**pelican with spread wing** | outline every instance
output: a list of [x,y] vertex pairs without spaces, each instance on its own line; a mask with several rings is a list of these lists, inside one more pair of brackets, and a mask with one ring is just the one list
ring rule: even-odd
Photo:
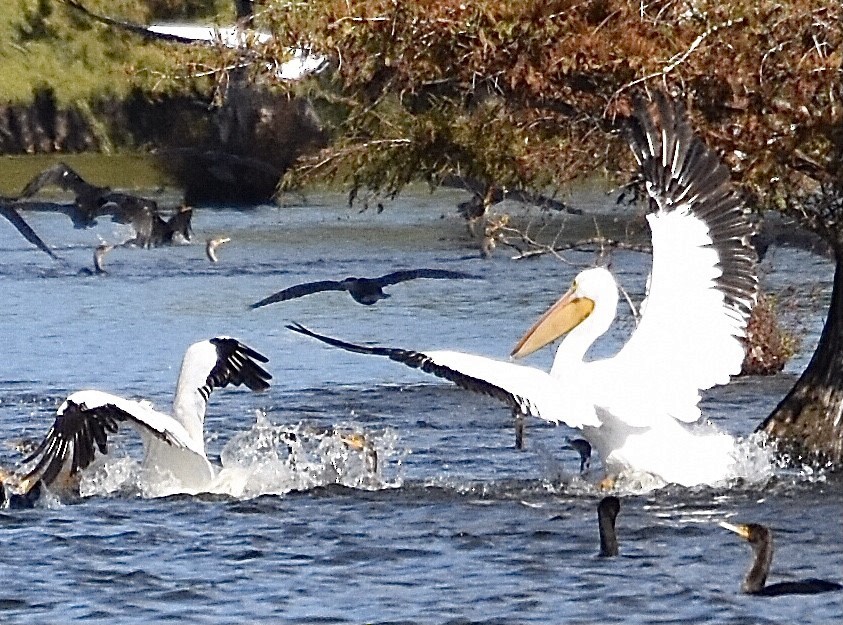
[[616,315],[619,287],[610,271],[596,266],[578,274],[569,291],[528,330],[511,355],[520,359],[563,336],[550,371],[455,351],[423,352],[357,345],[320,335],[297,324],[288,328],[351,351],[385,356],[506,402],[516,411],[581,430],[582,436],[598,451],[609,474],[628,472],[652,474],[664,481],[687,486],[716,483],[734,475],[735,439],[700,424],[700,391],[725,383],[742,368],[745,328],[757,295],[756,255],[750,241],[753,230],[745,208],[730,183],[729,172],[715,153],[693,134],[683,107],[659,94],[652,105],[639,100],[629,121],[628,137],[653,208],[647,218],[652,233],[653,263],[639,324],[622,350],[610,359],[586,360],[586,354],[593,343],[609,329]]
[[59,406],[54,423],[41,443],[22,463],[31,469],[18,479],[19,490],[26,492],[41,482],[49,488],[56,480],[60,483],[88,467],[99,453],[107,454],[108,436],[117,432],[122,424],[128,424],[140,433],[144,443],[145,454],[143,466],[173,480],[179,491],[194,492],[208,486],[218,472],[205,455],[204,424],[207,402],[213,390],[230,385],[244,385],[255,392],[269,389],[270,374],[259,363],[267,363],[267,358],[234,338],[216,337],[190,345],[185,354],[176,388],[172,416],[153,409],[148,402],[131,400],[97,390],[75,391]]

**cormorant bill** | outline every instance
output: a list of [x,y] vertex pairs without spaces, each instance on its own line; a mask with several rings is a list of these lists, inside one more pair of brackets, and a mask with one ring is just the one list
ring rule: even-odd
[[207,239],[205,251],[208,258],[212,263],[217,263],[219,259],[216,253],[216,250],[219,246],[231,241],[230,237],[222,236],[209,238]]
[[610,557],[617,556],[619,552],[618,544],[615,527],[616,518],[620,510],[620,501],[618,497],[614,496],[606,496],[598,503],[598,518],[600,542],[600,551],[599,555],[602,557]]
[[592,452],[592,448],[589,442],[584,439],[578,439],[569,439],[566,448],[572,449],[578,452],[580,457],[580,474],[584,474],[590,469],[590,461]]
[[737,525],[725,522],[719,522],[720,526],[737,534],[749,543],[754,553],[754,560],[743,581],[741,587],[743,593],[762,596],[776,596],[790,594],[815,594],[843,589],[843,585],[835,582],[813,578],[802,580],[765,585],[773,557],[773,548],[772,531],[766,526],[755,523]]
[[53,258],[58,258],[54,253],[35,232],[22,217],[6,200],[0,199],[0,213],[30,242]]
[[373,305],[379,300],[390,296],[383,292],[383,287],[410,280],[422,278],[437,279],[479,279],[479,276],[456,271],[426,268],[422,269],[396,271],[377,278],[360,278],[350,277],[340,281],[327,280],[301,284],[293,286],[273,294],[262,300],[251,305],[250,308],[255,309],[269,304],[309,295],[321,291],[348,291],[352,298],[359,303],[366,305]]

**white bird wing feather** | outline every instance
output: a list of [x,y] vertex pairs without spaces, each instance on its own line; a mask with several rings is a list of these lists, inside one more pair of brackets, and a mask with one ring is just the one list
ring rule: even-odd
[[335,347],[353,352],[387,357],[392,360],[448,380],[467,390],[493,397],[522,412],[554,423],[563,422],[572,427],[579,428],[585,425],[599,426],[600,422],[595,413],[593,405],[589,405],[587,410],[578,410],[579,406],[563,394],[560,380],[540,369],[462,352],[448,350],[421,352],[399,348],[367,346],[347,342],[317,333],[298,324],[290,324],[287,328]]
[[419,369],[447,379],[466,389],[493,396],[519,408],[521,412],[555,423],[563,422],[574,428],[580,428],[586,425],[596,426],[600,424],[593,410],[587,411],[573,410],[570,403],[562,393],[560,382],[548,373],[539,369],[467,353],[452,351],[414,352],[429,360],[430,364],[422,363]]
[[724,295],[714,282],[721,274],[718,255],[711,243],[707,225],[692,213],[689,206],[678,205],[670,212],[659,211],[647,217],[652,232],[653,264],[646,297],[642,304],[640,322],[627,343],[615,357],[589,364],[589,372],[604,382],[595,386],[601,389],[597,404],[628,424],[636,427],[653,425],[655,420],[669,416],[684,422],[695,422],[700,416],[700,391],[729,381],[730,377],[740,372],[745,350],[739,337],[744,336],[745,321],[724,306]]
[[[198,454],[204,456],[204,449],[189,434],[183,425],[170,416],[155,410],[150,402],[131,400],[97,390],[86,390],[73,393],[65,400],[65,404],[70,401],[79,404],[84,404],[90,410],[110,404],[128,415],[127,422],[140,433],[163,439],[172,446],[183,448]],[[59,408],[58,413],[62,412],[63,406]]]

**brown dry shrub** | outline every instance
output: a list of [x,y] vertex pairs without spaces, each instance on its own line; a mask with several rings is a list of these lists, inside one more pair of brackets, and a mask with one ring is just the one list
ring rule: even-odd
[[795,353],[799,342],[798,337],[782,328],[779,321],[777,311],[777,299],[773,296],[766,294],[761,294],[748,322],[746,339],[747,347],[741,373],[745,375],[773,375],[782,371],[785,365]]

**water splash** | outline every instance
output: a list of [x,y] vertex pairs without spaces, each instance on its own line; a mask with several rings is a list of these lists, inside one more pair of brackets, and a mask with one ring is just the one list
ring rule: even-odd
[[225,446],[221,454],[222,469],[209,490],[247,498],[267,494],[281,494],[294,490],[306,490],[331,484],[371,490],[398,487],[402,484],[401,470],[403,455],[407,452],[398,448],[398,436],[391,428],[380,432],[366,432],[357,426],[345,424],[324,428],[301,422],[295,425],[275,425],[270,422],[261,413],[252,428],[233,437]]
[[[692,484],[687,487],[698,489],[733,485],[739,483],[750,486],[763,486],[776,476],[777,461],[773,450],[764,445],[764,440],[756,433],[744,438],[731,436],[708,421],[685,429],[688,435],[685,440],[686,446],[682,448],[681,461],[697,468],[701,478],[697,484]],[[611,485],[611,489],[628,494],[642,494],[668,486],[669,482],[648,472],[627,470],[619,474]]]
[[[221,465],[214,479],[199,492],[218,494],[244,499],[270,494],[279,495],[334,484],[369,490],[400,487],[403,481],[403,458],[407,451],[400,448],[397,434],[391,429],[370,433],[355,425],[345,424],[324,428],[301,422],[294,425],[274,425],[259,411],[256,422],[250,429],[235,435],[224,447],[220,455]],[[155,470],[145,470],[140,463],[129,457],[116,457],[112,454],[99,460],[81,476],[79,488],[81,497],[114,494],[138,494],[147,498],[162,497],[186,491],[169,473]]]

